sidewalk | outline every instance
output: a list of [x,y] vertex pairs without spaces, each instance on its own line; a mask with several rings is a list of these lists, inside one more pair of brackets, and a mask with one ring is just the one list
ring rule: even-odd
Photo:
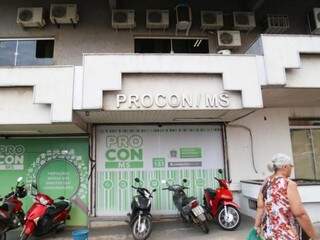
[[[152,240],[187,240],[192,239],[207,240],[211,239],[220,240],[240,240],[245,238],[249,230],[253,224],[253,220],[246,217],[242,217],[242,223],[238,230],[230,232],[221,230],[216,224],[212,223],[210,225],[210,233],[206,234],[202,233],[200,229],[195,226],[183,223],[181,221],[173,220],[168,221],[154,222],[153,227],[153,231],[149,239]],[[105,227],[95,227],[90,229],[90,240],[132,240],[130,229],[127,223],[123,222],[113,222],[109,224],[107,222]],[[54,239],[59,240],[71,240],[71,230],[68,230],[63,233],[46,237],[41,239],[46,239],[50,240]],[[18,232],[9,232],[8,235],[7,240],[16,240],[18,236]]]

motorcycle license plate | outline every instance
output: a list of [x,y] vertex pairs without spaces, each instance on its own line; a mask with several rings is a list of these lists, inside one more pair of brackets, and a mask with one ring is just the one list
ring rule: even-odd
[[192,211],[196,217],[197,217],[202,214],[204,213],[204,211],[202,207],[200,206],[198,206],[194,208],[193,207]]

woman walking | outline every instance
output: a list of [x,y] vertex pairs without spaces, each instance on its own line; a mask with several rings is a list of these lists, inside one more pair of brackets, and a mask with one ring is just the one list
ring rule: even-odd
[[255,222],[255,227],[258,233],[260,233],[267,240],[300,240],[299,225],[312,240],[319,239],[309,217],[304,208],[300,198],[296,183],[289,179],[293,166],[292,160],[285,154],[278,153],[273,157],[272,162],[268,168],[274,172],[271,176],[267,178],[263,185],[258,197],[258,207]]

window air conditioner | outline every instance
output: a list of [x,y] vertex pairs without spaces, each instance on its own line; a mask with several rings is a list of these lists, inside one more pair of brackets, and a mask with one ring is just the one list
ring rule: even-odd
[[50,13],[50,19],[53,24],[76,24],[79,22],[79,18],[77,6],[76,4],[51,4]]
[[289,28],[290,27],[289,22],[289,16],[287,15],[275,15],[271,14],[273,15],[267,15],[267,17],[264,23],[264,33],[271,34],[280,34],[286,32]]
[[112,27],[116,29],[131,29],[135,28],[136,25],[135,20],[135,11],[133,10],[122,10],[116,9],[118,10],[112,10]]
[[178,31],[185,31],[187,36],[189,33],[192,23],[192,13],[191,9],[188,5],[184,4],[179,4],[175,7],[176,19],[176,33],[177,35]]
[[308,19],[310,31],[313,34],[320,34],[320,8],[313,8],[313,9],[308,15]]
[[241,45],[241,38],[240,31],[217,31],[218,39],[218,43],[219,47],[224,47],[233,48],[240,47]]
[[45,25],[45,21],[43,17],[43,8],[18,8],[17,17],[17,24],[18,24],[24,27],[44,27]]
[[219,11],[201,11],[201,29],[204,30],[217,30],[221,29],[224,25],[223,14],[223,12]]
[[149,29],[167,29],[169,26],[169,10],[162,10],[148,9],[146,13],[146,27]]
[[233,12],[234,29],[242,31],[249,31],[253,30],[256,26],[255,16],[254,12]]

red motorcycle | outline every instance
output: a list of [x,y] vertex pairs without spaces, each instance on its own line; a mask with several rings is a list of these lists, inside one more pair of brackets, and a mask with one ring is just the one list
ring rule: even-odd
[[32,188],[36,190],[36,194],[30,193],[34,198],[34,203],[28,211],[25,218],[25,223],[19,238],[21,240],[26,240],[33,236],[42,236],[54,231],[59,232],[64,230],[66,220],[70,219],[71,203],[63,197],[59,197],[57,202],[48,196],[44,194],[38,192],[37,184],[32,184]]
[[17,183],[15,189],[12,189],[12,192],[7,195],[3,198],[0,198],[0,202],[4,202],[0,206],[0,240],[5,240],[6,238],[6,232],[18,228],[23,225],[24,221],[24,217],[25,215],[23,210],[22,207],[23,204],[20,199],[24,198],[27,194],[27,191],[22,177],[18,178]]
[[[229,185],[231,182],[224,179],[215,178],[219,183],[219,187],[215,190],[211,188],[206,188],[204,191],[204,203],[205,207],[211,216],[213,218],[217,221],[219,225],[222,229],[231,231],[236,229],[240,226],[241,218],[239,210],[240,206],[233,201],[233,194],[229,189]],[[219,173],[221,174],[223,173],[220,168]]]

